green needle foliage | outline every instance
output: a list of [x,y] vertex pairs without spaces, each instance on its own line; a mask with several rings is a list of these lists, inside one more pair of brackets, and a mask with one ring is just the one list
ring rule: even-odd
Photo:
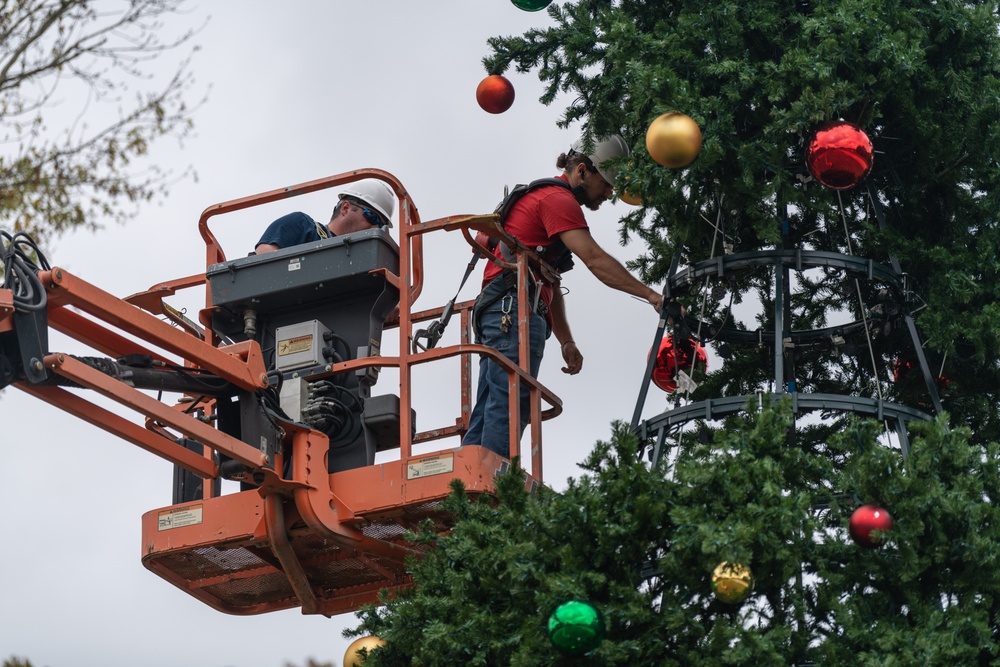
[[[663,281],[675,256],[683,266],[717,256],[784,246],[853,254],[886,264],[894,254],[909,277],[906,309],[914,312],[934,374],[944,376],[945,408],[984,442],[1000,437],[996,406],[1000,384],[996,359],[1000,358],[1000,281],[997,180],[1000,176],[1000,44],[997,3],[860,0],[769,0],[734,2],[580,0],[548,8],[556,24],[517,36],[493,38],[484,65],[488,72],[534,72],[548,85],[542,103],[566,102],[562,125],[578,127],[595,137],[618,131],[631,146],[632,156],[623,162],[619,182],[645,203],[621,218],[622,241],[639,240],[645,250],[634,266],[649,281]],[[879,287],[835,271],[799,274],[788,329],[798,331],[829,327],[837,321],[867,321],[870,336],[859,335],[845,348],[828,344],[794,350],[798,389],[894,398],[914,406],[920,399],[894,381],[895,366],[915,360],[898,313],[879,309]],[[838,193],[813,182],[804,162],[808,143],[821,123],[841,119],[856,123],[870,136],[876,151],[873,170],[863,185]],[[719,328],[773,329],[773,288],[767,270],[728,278],[681,295],[690,311]],[[682,112],[698,122],[704,137],[700,156],[686,169],[669,169],[656,164],[645,150],[645,132],[654,119],[665,112]],[[720,371],[703,390],[702,397],[745,394],[749,385],[768,391],[769,374],[755,350],[734,350],[740,359]],[[766,306],[757,322],[735,322],[730,308],[760,300]],[[721,301],[702,298],[714,286],[728,292]],[[915,371],[912,375],[925,404],[927,393]]]
[[[750,413],[745,426],[686,449],[671,471],[642,461],[634,436],[619,424],[610,442],[599,443],[583,467],[587,471],[560,495],[547,490],[529,496],[517,471],[500,478],[498,502],[470,502],[459,487],[445,506],[458,520],[449,536],[422,535],[437,547],[411,566],[416,586],[363,611],[356,635],[377,635],[388,642],[364,664],[382,666],[708,665],[1000,665],[1000,510],[992,504],[1000,495],[1000,448],[970,445],[968,431],[948,429],[943,421],[921,423],[905,465],[897,452],[878,443],[879,426],[856,421],[829,440],[828,449],[846,462],[835,466],[827,452],[811,452],[788,446],[787,433],[793,422],[789,402]],[[558,605],[570,599],[586,600],[603,611],[608,633],[599,647],[584,656],[562,656],[546,637],[547,618]],[[878,549],[859,548],[848,536],[847,524],[860,499],[890,509],[895,524]],[[740,605],[723,604],[712,594],[711,573],[721,561],[748,565],[755,579],[750,597]]]
[[[444,507],[457,519],[453,533],[418,537],[435,545],[412,569],[415,587],[362,611],[355,635],[376,634],[388,643],[369,657],[367,665],[650,665],[1000,665],[1000,509],[1000,410],[1000,297],[998,163],[1000,152],[1000,10],[997,3],[908,0],[763,0],[752,2],[673,0],[577,0],[548,7],[555,25],[492,40],[484,65],[489,73],[533,72],[548,86],[541,102],[566,104],[561,124],[594,137],[620,132],[632,148],[617,182],[644,203],[621,218],[621,242],[640,241],[644,251],[633,267],[649,281],[665,281],[673,261],[683,266],[730,253],[799,248],[858,256],[888,266],[896,259],[908,277],[902,295],[843,268],[797,271],[786,295],[786,331],[831,330],[829,339],[779,349],[799,391],[885,399],[930,412],[929,390],[919,373],[905,315],[913,314],[946,412],[910,426],[910,456],[887,444],[884,425],[835,414],[807,422],[794,415],[789,402],[748,404],[745,413],[676,437],[674,462],[647,462],[634,435],[620,424],[594,451],[564,492],[527,494],[517,473],[501,477],[496,501],[469,501],[459,488]],[[774,331],[777,284],[772,266],[688,286],[680,297],[709,330],[696,332],[728,360],[707,375],[690,400],[774,391],[775,345],[736,344],[725,350],[712,339],[720,329]],[[869,135],[877,153],[866,182],[838,193],[815,182],[804,165],[808,144],[821,123],[838,119],[854,122]],[[562,656],[546,638],[546,620],[558,605],[574,598],[599,606],[608,625],[604,643],[583,657]],[[645,132],[655,117],[682,112],[700,124],[704,141],[699,157],[685,169],[662,168],[645,151]],[[878,549],[858,547],[847,534],[851,514],[863,503],[888,509],[895,523]],[[749,566],[755,585],[743,604],[725,604],[712,595],[711,573],[723,561]],[[737,318],[737,309],[757,304],[757,315]],[[861,323],[839,339],[839,323]]]

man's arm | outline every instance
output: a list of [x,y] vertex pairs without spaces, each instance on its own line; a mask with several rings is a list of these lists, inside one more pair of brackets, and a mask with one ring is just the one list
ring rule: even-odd
[[285,215],[273,221],[267,228],[255,246],[255,253],[261,254],[303,243],[317,236],[315,232],[316,223],[311,217],[302,212],[294,212]]
[[559,283],[557,281],[553,286],[553,295],[549,307],[549,311],[552,327],[552,331],[561,346],[561,353],[566,364],[562,369],[563,373],[576,374],[582,369],[583,357],[572,337],[566,313],[565,303]]
[[587,229],[572,229],[560,233],[559,237],[569,250],[584,263],[594,276],[609,287],[646,300],[659,312],[662,302],[662,294],[639,281],[616,259],[599,246]]

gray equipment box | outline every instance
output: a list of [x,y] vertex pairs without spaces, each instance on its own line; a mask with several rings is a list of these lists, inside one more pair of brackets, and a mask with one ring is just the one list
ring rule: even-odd
[[[340,413],[343,428],[325,433],[330,437],[329,470],[333,472],[372,464],[376,450],[378,438],[389,438],[385,413],[377,400],[370,410],[376,429],[364,423],[362,415],[379,371],[375,367],[334,374],[328,369],[337,362],[378,355],[384,322],[398,304],[399,292],[378,269],[399,275],[399,248],[387,230],[370,229],[213,265],[206,271],[212,303],[212,329],[219,334],[237,342],[252,336],[259,343],[268,369],[281,375],[284,382],[302,379],[310,389],[322,389],[339,400],[350,414]],[[309,342],[309,348],[299,351],[279,348],[287,343]],[[246,328],[245,321],[255,322],[255,328]]]
[[384,268],[397,275],[399,271],[399,248],[386,229],[371,229],[278,250],[260,255],[253,255],[210,266],[206,272],[213,305],[238,316],[240,332],[243,327],[241,311],[251,307],[260,315],[288,309],[297,309],[322,301],[343,299],[346,295],[383,290],[383,277],[370,275],[372,270]]

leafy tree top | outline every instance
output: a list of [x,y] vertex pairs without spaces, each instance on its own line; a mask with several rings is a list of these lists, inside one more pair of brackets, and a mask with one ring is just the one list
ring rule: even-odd
[[169,179],[178,177],[166,170],[140,162],[155,139],[165,136],[183,137],[190,128],[190,108],[184,98],[193,81],[185,59],[161,81],[151,63],[162,67],[162,54],[187,46],[195,32],[190,29],[171,34],[164,19],[182,10],[186,0],[136,0],[126,3],[109,3],[98,0],[18,0],[0,5],[0,212],[0,224],[9,231],[25,231],[39,241],[76,227],[97,228],[102,220],[122,221],[134,213],[138,204],[164,192]]

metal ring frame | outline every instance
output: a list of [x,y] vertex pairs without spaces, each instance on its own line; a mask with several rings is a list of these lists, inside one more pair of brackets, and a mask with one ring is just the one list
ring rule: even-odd
[[[889,267],[866,258],[824,251],[795,249],[752,252],[721,256],[700,262],[678,272],[670,278],[670,289],[680,291],[695,286],[699,280],[709,277],[725,278],[728,274],[744,272],[755,268],[781,266],[800,271],[812,268],[835,268],[868,280],[881,282],[892,289],[898,301],[903,302],[906,290],[903,276]],[[792,343],[800,344],[828,339],[835,335],[847,336],[863,332],[866,324],[861,320],[816,330],[791,332],[789,336]],[[774,331],[722,329],[713,335],[710,339],[744,344],[758,344],[763,340],[774,341]],[[716,325],[688,316],[684,319],[692,330],[710,330]]]
[[[787,397],[792,401],[795,415],[818,410],[854,413],[894,422],[904,458],[908,456],[909,446],[906,424],[912,420],[931,420],[931,415],[920,410],[883,400],[836,394],[785,392],[716,398],[674,408],[637,424],[638,413],[646,393],[642,391],[633,424],[643,442],[653,441],[652,462],[658,464],[662,456],[666,437],[671,428],[699,419],[714,420],[742,412],[752,398],[767,396],[772,403]],[[775,249],[715,257],[676,271],[676,262],[668,279],[664,296],[673,297],[709,277],[721,277],[762,267],[772,267],[777,273],[776,278],[790,270],[800,271],[812,268],[835,268],[861,279],[880,282],[886,285],[901,304],[905,302],[907,289],[904,276],[896,269],[866,258],[825,251],[794,249]],[[815,330],[785,333],[784,337],[796,344],[865,331],[865,321],[856,322]],[[715,334],[714,339],[746,344],[759,344],[766,341],[776,346],[776,331],[749,331],[733,329]],[[688,315],[685,319],[690,328],[714,326]],[[644,390],[648,385],[652,367],[652,358],[647,366]],[[910,333],[914,337],[917,331],[913,328]]]

